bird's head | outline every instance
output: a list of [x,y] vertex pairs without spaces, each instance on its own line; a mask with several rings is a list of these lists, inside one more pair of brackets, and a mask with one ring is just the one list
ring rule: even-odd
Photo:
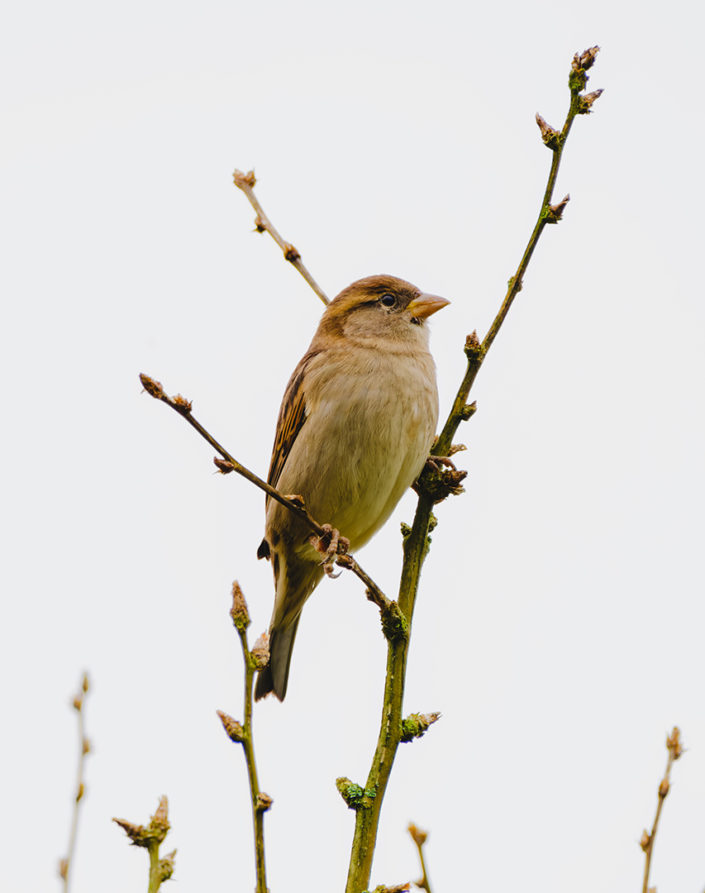
[[425,325],[426,318],[450,303],[446,299],[421,292],[418,288],[406,281],[389,275],[376,275],[356,281],[339,293],[326,309],[322,318],[319,331],[333,337],[340,337],[360,342],[383,342],[388,350],[396,344],[427,343],[428,337]]

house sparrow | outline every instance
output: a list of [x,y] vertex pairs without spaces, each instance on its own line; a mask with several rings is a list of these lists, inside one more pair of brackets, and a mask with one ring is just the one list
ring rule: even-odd
[[[381,528],[406,490],[419,475],[428,456],[437,423],[438,403],[434,363],[428,349],[427,318],[450,302],[425,294],[406,281],[384,274],[358,280],[343,290],[326,308],[310,346],[289,381],[280,410],[268,480],[280,493],[301,495],[310,514],[320,523],[329,523],[349,540],[351,552],[361,548]],[[325,573],[320,554],[310,542],[311,530],[279,502],[266,498],[266,532],[257,554],[272,560],[276,593],[269,635],[270,663],[259,672],[254,696],[259,699],[272,692],[281,700],[285,698],[292,649],[302,607]]]

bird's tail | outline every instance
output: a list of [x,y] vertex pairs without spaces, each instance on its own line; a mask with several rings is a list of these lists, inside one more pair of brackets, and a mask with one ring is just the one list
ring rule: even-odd
[[289,625],[274,627],[270,630],[269,649],[269,664],[259,672],[255,688],[255,700],[259,700],[271,692],[282,702],[285,697],[287,689],[289,670],[295,637],[300,617],[300,613]]

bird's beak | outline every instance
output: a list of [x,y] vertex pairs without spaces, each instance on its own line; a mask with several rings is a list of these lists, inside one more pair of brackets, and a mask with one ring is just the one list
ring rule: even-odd
[[406,308],[413,318],[424,319],[441,309],[451,302],[441,297],[422,293],[408,304]]

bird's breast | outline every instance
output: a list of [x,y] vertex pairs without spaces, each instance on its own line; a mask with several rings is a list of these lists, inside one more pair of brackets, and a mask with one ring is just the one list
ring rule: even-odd
[[[307,372],[306,419],[292,447],[278,483],[280,492],[302,494],[310,513],[321,523],[330,523],[351,540],[351,549],[359,548],[378,530],[420,471],[430,448],[437,420],[438,404],[433,361],[429,352],[387,355],[378,351],[365,351],[353,364],[346,353],[323,355]],[[279,514],[275,502],[269,508]]]

